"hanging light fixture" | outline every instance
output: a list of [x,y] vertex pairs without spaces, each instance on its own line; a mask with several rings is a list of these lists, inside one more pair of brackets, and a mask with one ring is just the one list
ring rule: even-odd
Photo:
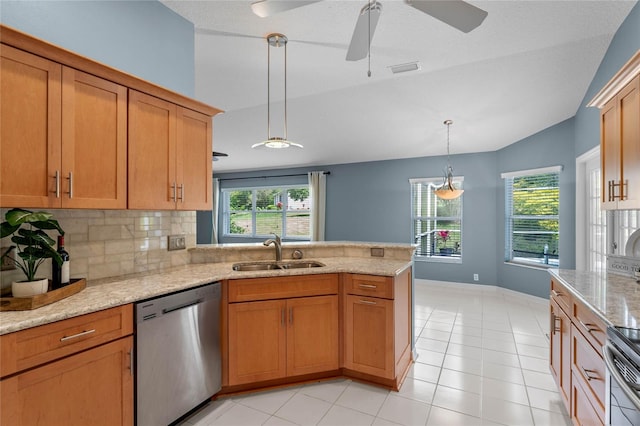
[[450,134],[450,127],[453,123],[453,121],[448,119],[443,122],[447,127],[447,169],[446,167],[443,183],[441,186],[434,191],[435,195],[439,198],[448,200],[457,198],[461,196],[464,190],[455,188],[453,182],[453,170],[450,164],[449,158],[450,154],[449,150]]
[[[287,44],[288,40],[285,35],[277,33],[267,35],[266,39],[268,44],[268,73],[267,120],[268,137],[265,141],[252,145],[252,148],[264,147],[278,149],[287,148],[291,146],[302,148],[304,147],[300,144],[292,142],[287,139]],[[270,74],[271,52],[271,47],[284,47],[284,137],[271,137],[271,131],[270,108]]]

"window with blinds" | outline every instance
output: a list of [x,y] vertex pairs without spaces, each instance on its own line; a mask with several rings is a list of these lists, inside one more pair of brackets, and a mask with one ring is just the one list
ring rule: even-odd
[[[417,244],[415,255],[417,259],[449,261],[461,261],[462,253],[462,204],[463,196],[452,200],[443,200],[435,196],[434,190],[442,184],[442,178],[435,178],[431,179],[410,179],[411,191],[412,235],[413,243]],[[457,188],[463,189],[463,177],[456,177],[452,180]]]
[[308,184],[303,186],[269,187],[261,187],[222,189],[223,226],[224,236],[255,238],[267,237],[274,233],[284,238],[306,240],[310,239],[310,200]]
[[559,180],[560,167],[548,168],[502,174],[505,181],[505,260],[511,262],[557,267],[559,262]]

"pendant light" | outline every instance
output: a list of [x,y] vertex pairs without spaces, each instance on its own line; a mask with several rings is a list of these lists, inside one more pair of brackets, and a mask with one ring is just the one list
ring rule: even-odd
[[[267,76],[268,80],[267,103],[267,122],[268,137],[265,141],[252,145],[252,148],[265,147],[275,149],[280,149],[287,148],[291,146],[302,148],[304,147],[300,144],[292,142],[287,139],[287,44],[288,40],[285,35],[277,33],[267,35],[266,39],[268,44],[268,72]],[[270,74],[271,52],[271,47],[284,47],[284,137],[272,137],[271,134],[270,111]]]
[[454,122],[451,120],[445,120],[444,123],[447,127],[447,169],[446,167],[443,183],[441,186],[434,191],[435,195],[439,198],[447,200],[455,199],[461,196],[464,190],[455,188],[453,182],[453,170],[450,164],[449,158],[450,154],[449,149],[450,137],[450,127]]

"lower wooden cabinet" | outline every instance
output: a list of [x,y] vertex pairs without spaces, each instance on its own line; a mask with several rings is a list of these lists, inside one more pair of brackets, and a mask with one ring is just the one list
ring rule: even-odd
[[575,425],[584,426],[598,426],[605,425],[601,419],[601,408],[596,409],[593,404],[593,400],[589,397],[589,392],[585,390],[579,379],[578,381],[574,375],[572,383],[571,402],[571,417]]
[[272,380],[286,377],[335,370],[339,368],[338,332],[338,295],[333,295],[276,300],[234,303],[228,306],[229,348],[229,386]]
[[2,362],[0,386],[0,424],[16,426],[43,425],[132,425],[134,408],[133,391],[133,305],[125,305],[0,336],[0,354]]
[[130,368],[133,337],[127,337],[19,374],[0,382],[0,394],[2,395],[0,423],[4,425],[109,425],[133,425],[133,374]]
[[567,315],[556,302],[553,297],[550,302],[551,317],[550,328],[550,371],[555,380],[566,407],[570,407],[571,389],[571,321]]

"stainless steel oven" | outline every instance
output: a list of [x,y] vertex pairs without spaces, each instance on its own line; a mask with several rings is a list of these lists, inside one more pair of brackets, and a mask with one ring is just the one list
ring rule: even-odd
[[608,424],[615,426],[640,425],[640,330],[620,327],[609,327],[607,331],[608,341],[604,348],[604,358],[607,369],[607,400],[606,415]]

